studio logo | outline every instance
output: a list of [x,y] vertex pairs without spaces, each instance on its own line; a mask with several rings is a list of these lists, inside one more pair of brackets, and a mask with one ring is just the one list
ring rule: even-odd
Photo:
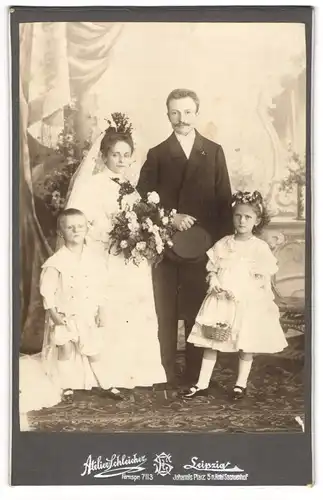
[[146,455],[140,456],[136,454],[128,456],[124,454],[122,455],[113,454],[111,457],[104,457],[100,456],[96,457],[89,455],[83,465],[81,476],[87,476],[91,475],[96,478],[104,478],[118,476],[132,475],[142,471],[146,468],[144,465],[147,461]]
[[164,452],[163,452],[159,454],[156,454],[154,461],[155,472],[157,476],[158,475],[163,476],[170,475],[171,471],[173,470],[172,459],[171,455]]

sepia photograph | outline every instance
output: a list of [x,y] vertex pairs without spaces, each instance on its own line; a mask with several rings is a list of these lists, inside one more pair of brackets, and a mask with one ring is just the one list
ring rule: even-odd
[[307,123],[307,61],[305,23],[290,22],[47,22],[19,23],[19,248],[20,268],[19,411],[20,431],[38,433],[304,433],[306,420],[305,367],[311,355],[305,344],[312,331],[305,321],[306,297],[306,211]]

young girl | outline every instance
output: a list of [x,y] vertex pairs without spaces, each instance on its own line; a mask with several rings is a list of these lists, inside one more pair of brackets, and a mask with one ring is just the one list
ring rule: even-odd
[[208,293],[200,309],[188,341],[197,346],[205,348],[199,378],[196,384],[183,394],[188,399],[207,394],[207,390],[217,358],[217,352],[239,352],[239,366],[237,380],[232,392],[233,399],[243,398],[246,393],[247,383],[253,360],[253,353],[273,353],[282,351],[287,345],[285,336],[280,325],[278,308],[274,302],[271,287],[271,278],[278,270],[276,260],[266,242],[256,237],[269,219],[261,194],[257,190],[253,193],[239,192],[233,196],[233,219],[235,234],[222,238],[207,253],[209,260],[207,265],[209,288]]
[[[40,281],[40,292],[43,297],[44,307],[49,313],[49,321],[47,327],[46,351],[43,355],[48,368],[48,373],[59,385],[63,391],[63,399],[72,400],[74,389],[90,389],[95,386],[101,385],[104,373],[104,366],[100,360],[100,356],[105,336],[105,290],[107,286],[107,272],[104,260],[85,245],[85,239],[88,229],[87,219],[81,211],[74,209],[67,209],[60,214],[58,222],[59,230],[64,240],[64,245],[51,257],[44,263]],[[115,399],[122,399],[117,389],[104,387],[108,392],[109,396]]]

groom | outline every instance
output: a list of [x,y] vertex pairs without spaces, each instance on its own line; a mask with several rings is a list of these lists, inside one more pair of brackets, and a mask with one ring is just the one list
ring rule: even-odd
[[[200,135],[194,127],[199,109],[199,100],[195,92],[185,89],[176,89],[171,92],[167,99],[167,115],[174,132],[169,138],[149,151],[145,162],[141,170],[137,188],[142,196],[152,191],[159,193],[161,205],[166,209],[176,208],[175,225],[179,231],[186,231],[197,222],[211,235],[213,244],[224,236],[232,232],[231,195],[230,183],[224,154],[221,146]],[[176,386],[175,368],[177,345],[178,320],[183,319],[185,323],[185,335],[187,339],[192,327],[196,316],[207,291],[206,276],[206,257],[197,263],[177,262],[166,257],[153,271],[153,280],[155,303],[158,320],[158,334],[161,351],[161,357],[169,385]],[[186,342],[186,365],[183,384],[196,383],[201,365],[202,350]]]

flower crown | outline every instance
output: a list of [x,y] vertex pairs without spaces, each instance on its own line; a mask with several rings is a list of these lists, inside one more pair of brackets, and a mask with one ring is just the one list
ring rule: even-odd
[[232,207],[233,207],[239,204],[256,204],[259,208],[261,213],[263,213],[264,207],[263,197],[259,191],[250,192],[246,191],[244,191],[246,192],[238,191],[232,195]]

